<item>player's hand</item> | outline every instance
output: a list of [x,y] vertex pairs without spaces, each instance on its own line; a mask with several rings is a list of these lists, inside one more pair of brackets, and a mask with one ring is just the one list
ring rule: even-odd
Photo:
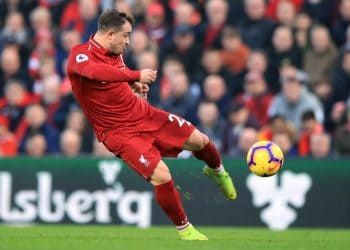
[[148,93],[150,89],[148,85],[148,84],[141,83],[139,82],[135,82],[132,86],[133,91],[139,96],[142,98],[147,99],[148,95]]
[[157,71],[149,69],[143,69],[145,70],[141,70],[140,81],[141,83],[146,84],[150,84],[154,82],[156,80],[157,76]]

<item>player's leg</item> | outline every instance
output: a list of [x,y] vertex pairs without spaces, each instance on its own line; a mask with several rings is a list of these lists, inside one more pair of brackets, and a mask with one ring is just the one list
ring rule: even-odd
[[157,202],[162,209],[172,221],[175,225],[181,238],[185,240],[207,240],[206,236],[200,233],[191,225],[183,208],[181,198],[179,193],[172,178],[169,170],[166,164],[162,161],[161,159],[155,168],[153,173],[149,179],[149,181],[154,187],[155,198]]
[[184,144],[184,149],[187,150],[192,151],[194,156],[199,159],[203,161],[208,165],[203,168],[204,174],[214,180],[220,187],[223,192],[227,198],[232,200],[236,198],[237,194],[231,178],[224,168],[222,164],[221,157],[213,142],[210,141],[207,136],[195,128]]

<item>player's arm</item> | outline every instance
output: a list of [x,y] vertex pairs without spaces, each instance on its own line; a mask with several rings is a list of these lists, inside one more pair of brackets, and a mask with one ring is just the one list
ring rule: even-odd
[[[111,65],[102,63],[98,63],[91,60],[85,55],[79,53],[76,58],[72,68],[73,72],[83,77],[90,79],[99,81],[112,82],[121,82],[138,81],[140,78],[140,71],[126,70],[117,68]],[[83,59],[79,59],[80,56]]]
[[136,71],[128,69],[120,69],[108,64],[100,63],[95,62],[89,59],[87,55],[83,54],[79,54],[74,57],[70,59],[73,60],[71,70],[75,73],[86,78],[99,81],[112,82],[133,82],[138,81],[149,84],[155,80],[156,76],[156,72],[149,69],[145,69],[140,71],[136,70]]

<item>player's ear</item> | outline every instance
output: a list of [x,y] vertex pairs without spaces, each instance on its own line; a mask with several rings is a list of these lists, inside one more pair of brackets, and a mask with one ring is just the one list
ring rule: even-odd
[[107,36],[109,39],[113,39],[113,38],[116,33],[117,32],[113,29],[111,29],[107,31]]

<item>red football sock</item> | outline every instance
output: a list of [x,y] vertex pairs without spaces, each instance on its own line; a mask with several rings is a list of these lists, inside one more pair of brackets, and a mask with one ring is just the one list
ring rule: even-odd
[[221,158],[219,153],[214,144],[210,141],[209,142],[209,143],[202,149],[198,151],[194,151],[193,154],[195,157],[203,161],[207,164],[207,166],[213,169],[217,169],[221,167]]
[[179,229],[186,227],[189,223],[188,219],[184,210],[182,204],[179,192],[175,187],[173,179],[169,182],[156,186],[154,191],[155,193],[155,197],[157,202],[163,210],[172,221],[177,227]]

